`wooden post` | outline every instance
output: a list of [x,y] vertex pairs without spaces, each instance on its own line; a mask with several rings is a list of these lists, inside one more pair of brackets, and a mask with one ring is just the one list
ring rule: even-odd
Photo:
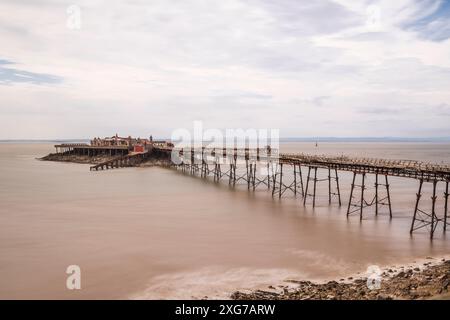
[[273,176],[272,193],[272,197],[274,197],[275,192],[276,188],[276,184],[278,171],[278,165],[277,163]]
[[236,180],[236,175],[237,159],[237,155],[234,155],[234,159],[233,172],[233,186],[235,186]]
[[221,170],[220,159],[219,162],[217,164],[217,182],[219,182],[221,178]]
[[412,234],[414,230],[414,227],[417,214],[419,202],[422,194],[421,193],[422,188],[423,184],[423,179],[420,179],[419,187],[418,192],[416,195],[416,201],[414,213],[412,222],[410,230],[410,234]]
[[385,182],[387,194],[388,205],[389,209],[390,218],[392,218],[392,210],[391,205],[390,190],[390,186],[388,182],[388,178],[386,174],[385,176]]
[[296,165],[294,162],[294,193],[296,197],[297,194],[297,178]]
[[329,204],[331,204],[331,170],[329,166],[328,169],[328,188],[329,194],[328,196],[329,200]]
[[254,164],[252,179],[253,187],[253,191],[255,190],[256,186],[256,161]]
[[306,196],[305,195],[303,181],[302,173],[301,164],[299,164],[299,170],[300,184],[302,193],[302,197]]
[[308,195],[308,188],[309,184],[310,176],[311,167],[308,167],[308,172],[306,186],[305,193],[303,201],[305,206],[306,203],[306,199]]
[[347,217],[350,213],[350,209],[352,201],[354,188],[355,184],[356,172],[354,172],[353,179],[352,181],[350,194],[348,206],[347,213]]
[[314,171],[315,171],[314,175],[314,179],[313,196],[313,208],[315,207],[315,203],[316,191],[317,175],[317,167],[314,167]]
[[377,217],[378,213],[378,173],[376,173],[375,176],[375,214]]
[[250,182],[249,167],[248,160],[246,156],[246,170],[247,184],[249,190],[250,188]]
[[340,192],[339,181],[337,169],[335,169],[335,173],[336,181],[337,191],[339,203],[339,206],[341,206],[341,197]]
[[280,167],[280,173],[279,188],[279,198],[281,198],[282,192],[282,186],[283,170],[283,165],[281,162]]
[[360,220],[362,220],[363,216],[364,197],[365,181],[365,173],[363,173],[362,176],[361,194],[361,198],[360,211]]
[[446,190],[444,196],[445,201],[444,208],[444,232],[446,231],[447,223],[448,208],[448,204],[449,190],[448,192],[449,186],[449,181],[446,181]]
[[[435,228],[435,219],[437,219],[435,209],[436,197],[437,199],[436,192],[437,180],[434,180],[433,183],[433,194],[431,200],[432,198],[432,206],[431,221],[430,238],[432,239],[434,234]],[[437,225],[437,220],[436,223]]]

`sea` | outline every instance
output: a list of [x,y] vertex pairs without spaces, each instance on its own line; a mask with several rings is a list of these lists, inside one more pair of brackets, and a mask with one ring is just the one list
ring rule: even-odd
[[[333,198],[332,205],[328,204],[328,171],[319,169],[317,189],[316,207],[312,208],[310,198],[304,206],[302,196],[287,192],[280,199],[264,186],[249,191],[246,184],[230,186],[227,180],[217,183],[210,179],[201,179],[175,169],[157,167],[129,168],[91,172],[86,164],[41,161],[36,159],[54,151],[52,142],[0,142],[0,299],[207,299],[229,298],[234,291],[265,290],[293,284],[289,280],[327,281],[361,275],[374,266],[381,268],[414,263],[422,259],[440,257],[450,253],[450,230],[445,235],[441,224],[437,227],[434,239],[430,240],[428,229],[424,228],[409,235],[419,181],[407,178],[389,178],[393,216],[390,220],[388,206],[382,206],[377,217],[373,206],[365,208],[362,222],[358,214],[346,216],[352,173],[339,172],[342,206]],[[450,163],[450,142],[433,142],[319,141],[289,141],[281,144],[281,152],[418,160],[435,163]],[[80,271],[80,289],[68,289],[68,267],[76,265]],[[420,205],[425,212],[431,209],[431,184],[425,184]],[[436,211],[440,218],[444,213],[444,183],[438,183]],[[374,193],[374,177],[368,175],[366,197],[370,202]],[[303,178],[306,183],[306,168],[303,168]]]

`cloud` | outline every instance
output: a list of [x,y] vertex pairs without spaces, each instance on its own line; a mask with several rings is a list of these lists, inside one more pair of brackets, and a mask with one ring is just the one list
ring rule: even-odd
[[62,78],[57,76],[41,73],[36,73],[14,68],[6,67],[4,66],[13,65],[14,63],[10,61],[0,59],[0,85],[10,85],[16,83],[29,83],[38,85],[49,84],[56,84],[62,82]]
[[444,41],[450,38],[450,2],[442,0],[428,0],[426,1],[421,1],[415,17],[404,23],[404,27],[410,30],[417,32],[422,38],[433,41]]
[[450,128],[439,115],[445,108],[429,108],[450,102],[450,47],[446,1],[430,0],[375,0],[371,1],[331,0],[308,1],[304,0],[155,1],[133,0],[123,1],[79,0],[74,3],[81,9],[81,29],[67,28],[67,9],[74,1],[21,1],[5,0],[0,3],[0,37],[2,41],[0,69],[0,129],[0,138],[65,138],[110,135],[118,132],[143,136],[169,136],[176,127],[192,127],[192,120],[203,119],[209,127],[244,127],[280,128],[281,136],[345,136],[378,135],[381,130],[372,124],[386,116],[393,125],[383,127],[383,135],[450,135]]

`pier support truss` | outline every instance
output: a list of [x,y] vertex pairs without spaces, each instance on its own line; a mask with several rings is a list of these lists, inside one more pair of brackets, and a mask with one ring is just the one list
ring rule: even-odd
[[[315,166],[309,166],[308,169],[306,187],[304,195],[303,203],[305,206],[308,196],[312,198],[312,204],[314,209],[316,202],[316,198],[317,182],[328,181],[328,201],[331,205],[333,197],[337,197],[339,205],[341,207],[341,200],[338,174],[336,169],[327,168],[328,172],[327,178],[318,179],[317,176],[318,170],[319,168]],[[314,182],[312,188],[312,193],[308,193],[309,189],[310,181]],[[333,179],[336,185],[336,189],[334,191],[331,184]],[[314,171],[314,175],[312,178],[312,171]],[[332,171],[335,174],[332,177]]]
[[188,172],[192,175],[199,175],[203,178],[213,177],[214,182],[218,182],[227,178],[229,185],[235,186],[237,184],[246,185],[249,190],[254,190],[261,185],[268,189],[274,185],[273,165],[271,160],[261,161],[258,154],[254,159],[247,154],[239,156],[236,153],[232,154],[224,154],[214,151],[208,153],[192,151],[183,151],[180,158],[181,160],[177,167],[183,172]]
[[[302,173],[301,166],[297,164],[288,164],[278,163],[275,168],[273,175],[272,196],[278,195],[280,199],[286,191],[291,191],[295,195],[300,194],[304,197],[304,190]],[[266,181],[270,181],[269,179]]]
[[[436,229],[439,223],[443,222],[443,231],[446,232],[447,226],[449,223],[447,220],[448,213],[449,181],[445,181],[444,204],[444,213],[443,217],[439,217],[436,212],[437,188],[437,180],[429,181],[420,178],[418,191],[416,195],[416,202],[411,226],[410,231],[411,234],[416,230],[424,228],[428,229],[430,233],[430,238],[433,238]],[[420,201],[422,197],[423,187],[424,182],[432,183],[431,207],[431,211],[426,211],[420,208]]]
[[[251,191],[261,186],[271,191],[273,197],[281,198],[286,192],[303,195],[303,206],[311,198],[313,207],[316,206],[318,183],[328,181],[328,204],[332,204],[334,198],[342,206],[338,171],[351,172],[353,176],[347,210],[347,216],[357,213],[362,221],[365,208],[374,206],[375,216],[379,214],[380,208],[386,205],[390,218],[392,218],[391,196],[388,176],[416,179],[420,181],[410,233],[422,228],[428,227],[432,238],[438,224],[442,223],[445,232],[449,224],[448,219],[448,186],[450,179],[450,166],[407,160],[366,159],[354,158],[342,156],[338,157],[320,156],[300,154],[274,154],[271,147],[262,149],[236,148],[202,148],[179,149],[167,148],[153,148],[167,155],[173,154],[174,149],[181,160],[177,166],[184,172],[217,182],[228,179],[229,186],[244,185]],[[427,212],[419,208],[422,192],[423,182],[429,182],[433,184],[431,212]],[[438,182],[445,182],[444,201],[444,214],[441,218],[436,215],[436,187]],[[375,178],[374,189],[367,193],[368,176]],[[303,180],[302,169],[308,168],[305,186]],[[327,177],[317,178],[325,170],[329,172]],[[260,151],[264,149],[265,153],[261,156]]]
[[[363,212],[365,207],[375,206],[375,215],[378,215],[380,206],[388,206],[390,219],[392,216],[392,211],[390,193],[390,187],[387,175],[384,175],[385,179],[385,183],[379,183],[379,175],[377,172],[375,175],[375,193],[372,199],[369,201],[366,199],[365,192],[367,188],[366,185],[366,173],[354,172],[351,187],[348,205],[347,210],[347,216],[354,214],[359,214],[361,221],[363,218]],[[385,195],[380,197],[379,187],[381,186],[385,188]],[[356,180],[357,176],[361,176],[361,184],[356,184]],[[360,196],[355,195],[355,188],[360,190]]]

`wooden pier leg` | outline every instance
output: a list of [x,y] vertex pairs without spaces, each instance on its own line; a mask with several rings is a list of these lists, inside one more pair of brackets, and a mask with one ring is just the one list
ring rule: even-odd
[[235,186],[236,182],[236,175],[237,159],[235,155],[234,157],[233,172],[233,186]]
[[201,161],[201,177],[204,178],[205,176],[205,166],[204,155],[204,151],[202,148]]
[[361,194],[360,214],[360,219],[361,221],[363,217],[364,199],[365,181],[365,173],[363,173],[362,176]]
[[353,178],[351,186],[350,196],[349,199],[347,213],[347,217],[350,213],[350,209],[352,201],[354,188],[355,184],[356,174],[356,172],[354,172]]
[[204,147],[202,147],[201,158],[202,166],[202,170],[201,174],[205,179],[207,176],[207,164],[205,160],[204,153]]
[[190,170],[192,175],[194,175],[195,171],[194,162],[195,164],[194,150],[195,149],[191,148],[190,161]]
[[302,173],[301,164],[299,164],[299,171],[300,183],[302,195],[303,198],[305,195],[303,181]]
[[220,180],[221,175],[221,171],[220,162],[216,162],[217,169],[216,170],[216,182],[219,182]]
[[253,174],[253,181],[252,179],[253,187],[253,191],[255,191],[256,185],[256,168],[257,170],[256,162],[254,163]]
[[316,191],[317,175],[317,167],[315,167],[314,170],[315,171],[314,175],[314,179],[313,196],[313,209],[315,206]]
[[283,170],[283,165],[281,162],[280,167],[280,172],[279,187],[279,198],[281,198],[282,192],[282,186]]
[[204,178],[206,178],[206,165],[205,160],[202,159],[202,172],[201,176]]
[[375,176],[375,214],[377,217],[378,213],[378,173],[376,173]]
[[444,208],[444,232],[446,232],[447,224],[448,207],[448,203],[449,191],[448,192],[449,186],[449,181],[446,181],[446,190],[444,196],[445,201]]
[[433,194],[431,199],[432,201],[432,205],[431,222],[430,237],[432,240],[434,233],[435,229],[438,222],[437,219],[435,209],[436,198],[437,200],[436,192],[437,180],[434,180],[433,183]]
[[420,200],[422,194],[421,194],[423,183],[423,179],[420,179],[419,187],[418,192],[416,195],[416,201],[414,213],[412,222],[410,230],[410,234],[412,234],[414,230],[415,223],[418,209],[418,207]]
[[331,170],[329,166],[328,169],[328,188],[329,194],[328,196],[329,200],[329,204],[331,204]]
[[385,182],[387,195],[388,205],[389,210],[390,218],[392,218],[392,210],[391,203],[390,190],[390,186],[388,181],[388,177],[389,176],[385,175]]
[[255,164],[251,163],[250,166],[250,178],[249,183],[250,187],[253,187],[253,176],[254,168]]
[[339,180],[337,169],[335,169],[335,177],[337,189],[338,200],[339,202],[339,206],[341,206],[341,197],[340,193]]
[[276,164],[276,167],[274,172],[273,173],[272,190],[272,196],[273,198],[276,190],[276,186],[278,171],[278,164]]
[[308,167],[308,172],[306,186],[304,198],[303,201],[304,199],[304,205],[306,204],[306,200],[308,195],[308,188],[309,184],[310,176],[311,167]]
[[270,163],[268,160],[267,165],[267,184],[269,191],[270,189],[270,181],[271,177],[270,179],[271,174],[269,173],[271,173],[270,168]]
[[294,162],[294,194],[296,197],[297,193],[297,178],[296,165]]
[[246,170],[247,184],[249,190],[250,188],[250,175],[249,168],[248,159],[246,159]]

